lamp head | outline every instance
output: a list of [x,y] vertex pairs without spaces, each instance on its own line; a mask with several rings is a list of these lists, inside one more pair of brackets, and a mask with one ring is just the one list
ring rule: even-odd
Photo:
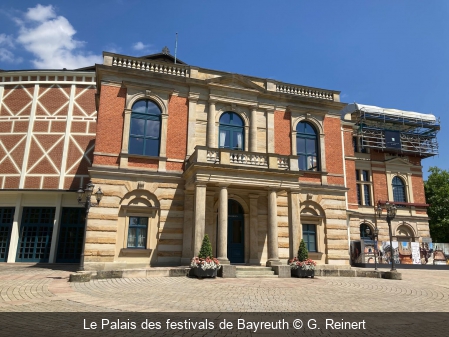
[[80,201],[81,203],[84,193],[84,191],[81,186],[80,187],[77,192],[78,196],[77,198],[79,203]]
[[101,189],[100,186],[95,194],[96,196],[97,203],[101,203],[100,202],[104,194]]
[[92,196],[93,190],[95,185],[90,182],[86,185],[85,194],[86,192],[86,197],[88,200]]

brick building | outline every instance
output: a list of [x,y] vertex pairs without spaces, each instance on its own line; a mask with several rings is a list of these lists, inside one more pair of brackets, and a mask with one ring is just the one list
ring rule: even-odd
[[[17,136],[15,122],[23,120],[22,135],[24,142],[22,160],[15,170],[2,168],[1,209],[15,209],[8,261],[12,262],[17,254],[15,244],[24,240],[17,230],[26,223],[28,207],[54,207],[53,238],[49,247],[49,262],[58,261],[56,252],[66,244],[60,240],[64,209],[77,206],[75,190],[86,182],[88,165],[91,181],[102,189],[104,196],[99,206],[90,208],[85,243],[84,268],[89,269],[107,269],[188,264],[193,256],[198,253],[204,234],[208,234],[217,257],[224,263],[275,266],[296,255],[300,240],[305,239],[310,256],[320,264],[349,264],[349,242],[364,236],[366,226],[380,229],[379,239],[389,236],[386,223],[375,218],[374,207],[378,200],[395,200],[400,190],[404,208],[399,211],[394,226],[394,239],[419,241],[429,236],[420,161],[432,151],[407,151],[369,142],[360,120],[364,106],[348,106],[340,101],[339,92],[190,66],[165,53],[138,58],[104,52],[104,63],[95,67],[96,86],[89,72],[39,73],[33,83],[31,72],[4,72],[1,92],[0,139],[2,144]],[[64,147],[58,148],[62,156],[54,155],[59,132],[51,126],[59,119],[64,120]],[[40,118],[47,86],[56,92],[46,99],[53,108]],[[32,96],[28,115],[22,113],[20,100]],[[39,140],[41,157],[29,149]],[[11,145],[4,148],[6,159],[13,158]],[[17,98],[10,97],[12,89],[23,91]],[[58,163],[48,164],[53,155],[60,159]],[[69,151],[73,148],[78,150],[81,158]],[[98,115],[95,129],[95,109]]]

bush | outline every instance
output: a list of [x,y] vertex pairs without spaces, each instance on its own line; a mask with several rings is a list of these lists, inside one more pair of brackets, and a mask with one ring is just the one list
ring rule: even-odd
[[300,245],[298,250],[298,254],[297,254],[299,262],[300,261],[306,261],[308,258],[308,251],[304,241],[301,239]]
[[205,259],[208,258],[213,258],[212,250],[212,246],[209,239],[208,235],[206,234],[204,237],[198,257],[201,258]]

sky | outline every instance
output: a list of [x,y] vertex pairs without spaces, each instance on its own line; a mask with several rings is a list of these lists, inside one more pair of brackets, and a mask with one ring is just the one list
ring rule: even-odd
[[286,1],[249,0],[245,1],[188,1],[90,0],[41,2],[22,0],[2,0],[0,4],[0,69],[72,69],[101,63],[103,51],[135,56],[157,53],[166,45],[174,55],[176,32],[178,36],[177,57],[188,64],[206,68],[278,80],[284,82],[341,91],[341,101],[433,114],[441,120],[441,130],[438,135],[439,155],[422,161],[425,179],[429,167],[434,165],[449,171],[449,1],[392,0],[362,1],[358,0]]

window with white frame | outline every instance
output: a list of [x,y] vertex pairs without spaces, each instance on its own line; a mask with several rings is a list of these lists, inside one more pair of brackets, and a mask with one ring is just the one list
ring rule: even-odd
[[159,156],[161,132],[161,108],[151,100],[140,100],[133,104],[132,108],[130,125],[129,142],[128,153],[147,156]]
[[144,249],[148,247],[146,247],[148,228],[148,217],[142,217],[130,216],[129,219],[128,237],[127,246],[129,248],[137,248]]
[[368,206],[372,206],[371,193],[371,185],[372,185],[370,177],[370,172],[367,170],[362,170],[356,169],[355,172],[356,176],[356,180],[357,200],[359,205]]
[[406,196],[405,185],[404,181],[400,178],[400,177],[396,176],[392,179],[392,184],[393,200],[396,202],[407,202]]
[[299,160],[298,164],[300,170],[306,170],[317,171],[319,170],[318,149],[318,138],[317,133],[315,129],[310,123],[306,122],[298,122],[296,129],[296,143],[297,155],[299,156]]
[[221,116],[219,122],[219,148],[225,148],[235,150],[244,150],[244,123],[241,117],[237,113],[231,112],[224,112]]

